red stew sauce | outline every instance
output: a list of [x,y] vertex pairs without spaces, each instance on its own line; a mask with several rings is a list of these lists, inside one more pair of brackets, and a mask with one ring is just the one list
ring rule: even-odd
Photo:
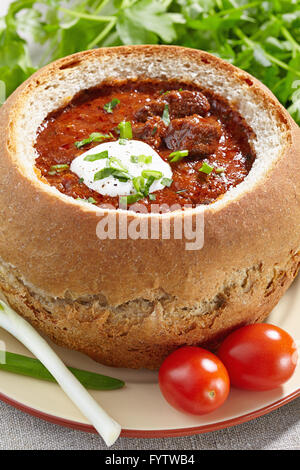
[[[119,139],[118,123],[130,120],[134,139],[146,142],[156,150],[163,160],[170,161],[169,156],[173,151],[188,150],[188,155],[179,161],[170,164],[174,173],[171,186],[155,192],[155,202],[146,197],[138,202],[145,204],[150,212],[151,204],[184,205],[210,204],[223,195],[226,191],[242,182],[251,169],[255,155],[248,140],[255,135],[239,113],[223,99],[212,92],[179,82],[146,80],[109,83],[79,93],[63,108],[50,114],[40,126],[35,147],[38,154],[36,165],[44,181],[55,187],[61,192],[74,198],[90,199],[97,205],[109,204],[119,208],[119,198],[101,195],[87,187],[69,168],[73,159],[100,143],[95,141],[77,149],[75,142],[82,141],[95,132],[112,135],[106,141]],[[104,108],[106,104],[116,99],[120,102],[109,112]],[[212,168],[209,174],[199,170],[203,167],[203,162]],[[65,165],[62,170],[56,171],[50,169],[57,165]]]

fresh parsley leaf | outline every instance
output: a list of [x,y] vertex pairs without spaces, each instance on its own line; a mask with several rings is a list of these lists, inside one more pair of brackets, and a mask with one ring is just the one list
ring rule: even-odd
[[[151,42],[157,43],[157,36],[165,42],[170,43],[176,38],[176,34],[174,26],[174,20],[167,11],[167,5],[165,1],[153,0],[143,0],[133,2],[132,7],[121,9],[117,28],[122,40],[127,37],[133,39],[132,43],[137,44],[146,43],[150,40],[145,40],[147,32],[150,32],[153,39]],[[139,34],[143,31],[142,36]]]
[[294,87],[296,88],[291,97],[292,104],[289,106],[288,110],[293,118],[294,118],[296,122],[300,122],[300,80],[294,82]]
[[135,45],[140,44],[158,44],[158,39],[157,35],[152,32],[148,31],[143,27],[139,25],[134,21],[134,17],[129,17],[124,13],[122,12],[119,17],[116,27],[117,32],[123,44],[131,44]]

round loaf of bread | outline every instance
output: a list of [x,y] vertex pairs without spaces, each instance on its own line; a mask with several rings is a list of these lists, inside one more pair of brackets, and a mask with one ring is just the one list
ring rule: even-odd
[[[300,261],[300,129],[267,88],[250,75],[205,52],[170,46],[134,46],[99,49],[80,53],[57,61],[40,70],[15,91],[0,109],[0,258],[0,296],[38,329],[60,345],[80,351],[107,365],[136,368],[157,368],[170,352],[183,345],[200,345],[213,349],[232,330],[240,326],[264,320],[296,276]],[[257,155],[250,172],[243,182],[231,189],[213,203],[188,210],[161,214],[142,214],[121,210],[103,210],[63,194],[40,178],[35,166],[37,129],[48,115],[66,104],[79,92],[100,85],[109,79],[174,79],[201,86],[223,97],[238,110],[254,132],[251,143]],[[118,223],[137,224],[154,221],[160,227],[159,238],[129,236],[101,239],[97,234],[98,222],[110,214]],[[189,235],[180,238],[163,236],[163,224],[167,223],[172,230],[179,221],[203,234],[203,243],[195,249],[191,248]]]

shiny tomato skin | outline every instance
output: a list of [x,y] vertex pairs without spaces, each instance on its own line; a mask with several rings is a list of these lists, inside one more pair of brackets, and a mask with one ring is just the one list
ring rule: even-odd
[[218,357],[206,350],[198,347],[186,346],[180,348],[169,355],[162,364],[159,371],[159,383],[162,394],[169,403],[172,406],[180,411],[196,415],[200,415],[211,412],[222,405],[228,397],[230,386],[229,376],[224,366]]
[[296,345],[292,337],[285,331],[274,325],[261,323],[246,326],[239,329],[230,334],[223,342],[217,354],[226,367],[230,377],[231,384],[237,388],[260,391],[273,389],[278,387],[288,380],[292,375],[296,367],[298,355]]

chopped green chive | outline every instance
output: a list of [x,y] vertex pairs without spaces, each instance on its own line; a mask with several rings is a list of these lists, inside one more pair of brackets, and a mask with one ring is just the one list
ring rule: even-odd
[[84,178],[82,176],[80,179],[79,177],[78,183],[81,184],[84,182]]
[[163,175],[160,171],[152,170],[143,170],[142,172],[142,176],[147,179],[148,178],[152,177],[156,180],[161,179]]
[[187,191],[187,189],[183,189],[176,191],[176,194],[180,194]]
[[225,172],[225,168],[221,167],[217,167],[219,168],[215,168],[215,172],[218,174],[220,174],[224,172]]
[[122,182],[125,182],[132,178],[124,171],[121,171],[114,168],[106,167],[95,173],[94,177],[94,181],[97,181],[103,179],[112,175],[115,178]]
[[149,194],[149,199],[152,200],[156,200],[156,195],[154,194]]
[[143,177],[141,176],[137,176],[139,177],[134,177],[132,181],[133,185],[137,192],[138,193],[143,193],[143,192],[145,188],[145,181]]
[[119,123],[118,127],[120,131],[120,138],[123,139],[132,139],[132,129],[131,122],[129,121],[123,121]]
[[65,171],[69,169],[69,165],[67,164],[58,164],[50,167],[50,171],[49,174],[55,174],[57,172],[61,172]]
[[140,155],[136,156],[132,155],[130,158],[131,162],[134,163],[143,163],[148,164],[152,163],[152,156]]
[[119,145],[126,145],[128,141],[128,139],[119,139],[118,141]]
[[78,197],[76,200],[84,202],[87,202],[92,204],[96,204],[97,201],[94,198],[90,197],[88,199],[80,198]]
[[121,160],[116,157],[111,157],[109,160],[109,166],[115,170],[124,172],[128,173],[128,169],[125,167],[123,165],[121,161]]
[[121,182],[126,182],[132,178],[124,171],[120,171],[113,169],[112,176],[117,179]]
[[128,195],[130,196],[124,196],[120,197],[119,202],[120,200],[120,205],[129,205],[134,203],[138,201],[139,200],[144,198],[144,194],[140,193],[136,193],[138,194]]
[[89,197],[87,201],[92,204],[95,204],[96,202],[96,201],[93,197]]
[[212,172],[214,168],[205,162],[203,162],[202,167],[197,171],[204,173],[208,175]]
[[151,185],[152,185],[156,178],[154,176],[150,176],[150,178],[149,176],[145,185],[144,194],[146,196],[148,196]]
[[108,151],[106,150],[102,152],[96,154],[88,155],[84,158],[84,162],[85,161],[93,162],[101,159],[105,159],[108,158]]
[[116,98],[115,98],[110,101],[110,102],[105,104],[103,108],[108,113],[112,113],[114,108],[120,103],[120,100]]
[[105,178],[113,174],[114,170],[112,168],[106,167],[95,173],[94,177],[94,181],[97,181]]
[[185,157],[188,156],[189,152],[188,150],[178,150],[180,151],[175,151],[169,154],[168,158],[170,159],[171,158],[170,162],[176,162],[181,160]]
[[162,119],[166,126],[169,126],[170,122],[169,108],[170,107],[166,104],[164,108],[163,115],[162,114]]
[[93,132],[95,133],[91,133],[89,137],[80,141],[75,142],[75,145],[78,149],[82,147],[87,144],[94,142],[101,142],[101,141],[113,138],[113,136],[111,133],[107,134],[97,133],[99,132]]
[[156,125],[153,129],[153,130],[151,134],[153,137],[155,135],[158,129]]
[[166,178],[162,178],[161,183],[161,184],[165,186],[170,187],[173,181],[172,179]]

